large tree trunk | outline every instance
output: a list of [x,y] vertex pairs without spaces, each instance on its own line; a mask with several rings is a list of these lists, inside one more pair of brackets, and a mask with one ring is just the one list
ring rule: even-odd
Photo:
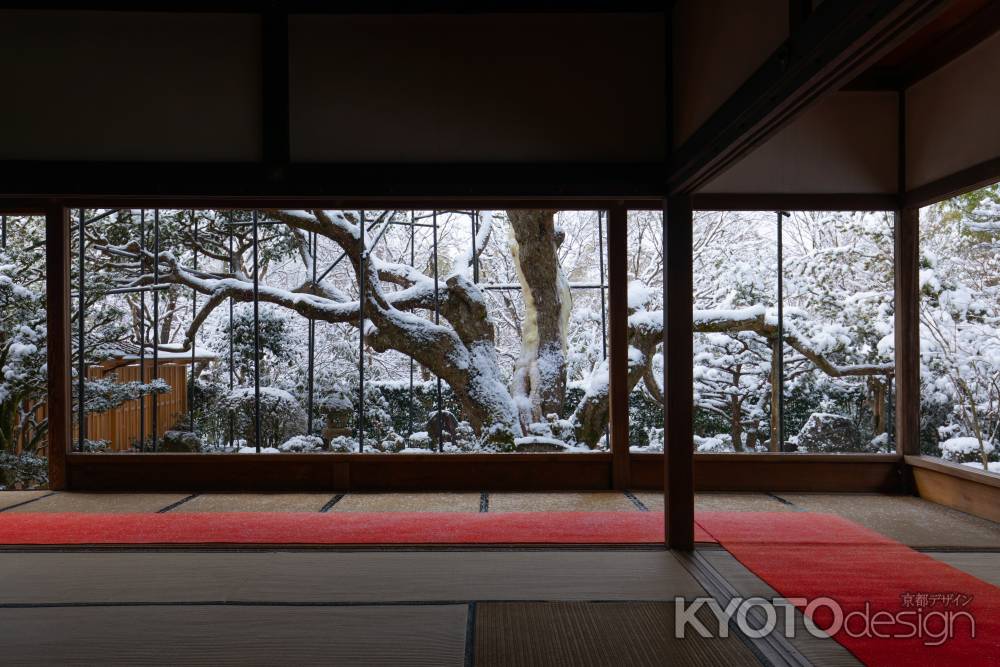
[[[577,439],[591,447],[595,447],[603,434],[608,421],[608,363],[606,359],[591,380],[590,386],[575,411],[573,417],[577,425]],[[627,389],[629,394],[645,375],[655,382],[649,371],[656,348],[662,339],[662,313],[658,322],[651,321],[647,318],[632,319],[634,311],[629,314],[629,365],[627,379]],[[667,392],[659,389],[658,393],[662,397]]]
[[744,452],[744,447],[742,437],[743,426],[742,421],[742,399],[735,393],[730,399],[730,428],[734,451],[739,452]]
[[549,414],[561,414],[565,399],[567,330],[572,301],[568,282],[559,263],[558,248],[563,239],[555,224],[555,210],[511,210],[507,212],[512,232],[509,245],[522,289],[525,311],[521,342],[521,354],[515,366],[511,383],[511,392],[517,405],[522,426],[541,421]]

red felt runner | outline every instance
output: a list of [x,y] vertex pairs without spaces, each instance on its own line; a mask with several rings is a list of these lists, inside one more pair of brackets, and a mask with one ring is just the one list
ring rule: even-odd
[[[407,513],[197,513],[131,514],[58,513],[0,513],[0,544],[15,545],[286,544],[330,545],[409,544],[662,544],[664,540],[663,512]],[[712,541],[704,531],[696,531],[698,541]]]
[[[882,611],[894,616],[874,628],[883,635],[916,634],[909,638],[882,638],[860,634],[863,618],[857,617],[833,637],[868,665],[1000,665],[1000,589],[838,516],[813,513],[705,512],[697,515],[695,536],[698,542],[719,542],[741,562],[786,598],[830,598],[840,604],[844,614],[867,610],[867,619]],[[411,513],[173,513],[159,514],[0,513],[0,545],[198,545],[221,544],[289,545],[634,544],[655,544],[664,542],[663,512]],[[815,622],[827,629],[834,618],[826,606],[816,609]],[[940,642],[939,631],[946,619],[955,627],[950,637]],[[970,620],[959,612],[968,612],[975,621],[975,638],[970,637]],[[913,627],[899,623],[901,611],[910,613],[905,618]],[[942,615],[952,611],[950,621]]]
[[[841,605],[844,615],[862,611],[869,620],[883,610],[874,626],[861,615],[856,615],[833,637],[868,665],[1000,665],[1000,589],[981,580],[840,517],[814,513],[754,513],[708,512],[698,514],[696,522],[742,563],[786,598],[831,598]],[[829,628],[835,616],[826,606],[816,606],[814,619],[820,628]],[[946,640],[940,641],[940,634],[946,623],[954,628]],[[959,612],[968,612],[975,622],[975,639],[971,635],[971,620]],[[879,639],[873,632],[896,637]],[[917,636],[903,638],[898,636],[911,633]]]

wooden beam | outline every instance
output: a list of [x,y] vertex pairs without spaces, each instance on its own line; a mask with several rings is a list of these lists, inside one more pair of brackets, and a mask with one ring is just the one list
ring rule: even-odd
[[545,163],[415,164],[337,163],[291,164],[278,172],[261,163],[0,161],[0,197],[58,197],[66,199],[80,196],[101,198],[222,199],[243,198],[333,199],[390,198],[408,199],[482,197],[625,199],[637,197],[660,198],[663,194],[663,162],[621,163]]
[[[978,10],[973,11],[954,25],[955,19],[947,15],[957,10],[965,14],[968,10],[961,6],[978,3],[955,3],[927,28],[889,55],[889,64],[877,64],[846,86],[847,90],[905,90],[957,59],[1000,31],[1000,3],[986,2]],[[938,27],[938,23],[945,23],[944,27]]]
[[149,0],[137,6],[134,0],[4,0],[0,5],[4,8],[35,10],[61,10],[134,11],[197,13],[259,13],[281,3],[289,14],[435,14],[548,13],[661,13],[665,10],[662,0],[503,0],[479,0],[473,4],[465,0],[424,0],[401,3],[397,0],[341,0],[337,3],[326,0],[286,0],[280,3],[273,0]]
[[[896,455],[862,454],[795,454],[773,453],[709,454],[694,453],[694,488],[697,493],[720,492],[811,492],[840,493],[909,493],[908,480],[901,457]],[[632,455],[632,488],[637,490],[650,489],[662,490],[664,486],[664,467],[662,454],[643,454]]]
[[773,55],[677,150],[672,159],[667,191],[672,194],[694,192],[775,133],[811,104],[846,83],[922,26],[944,4],[946,0],[843,0],[822,3]]
[[665,520],[667,545],[672,548],[692,550],[694,542],[693,419],[693,227],[691,199],[687,197],[669,197],[666,204],[663,227],[665,273],[664,278],[664,444]]
[[46,209],[46,266],[47,360],[47,399],[48,427],[47,440],[49,489],[60,490],[66,488],[66,458],[69,451],[72,437],[71,343],[70,286],[71,233],[67,209],[59,201],[50,201]]
[[900,86],[905,89],[913,85],[961,56],[995,34],[1000,30],[1000,3],[990,1],[980,10],[968,18],[933,44],[918,51],[913,59],[903,65],[900,71]]
[[894,281],[895,321],[895,366],[896,400],[895,429],[897,452],[906,455],[919,454],[920,442],[920,394],[919,279],[919,210],[911,208],[905,208],[895,214],[894,245],[895,277]]
[[996,157],[907,191],[904,200],[905,206],[915,208],[926,206],[987,186],[1000,181],[1000,157]]
[[[293,492],[310,491],[353,492],[376,491],[483,491],[609,490],[610,486],[611,455],[607,453],[577,454],[335,454],[331,453],[254,455],[139,453],[104,454],[70,453],[67,458],[68,487],[80,491],[246,492],[275,491]],[[908,492],[901,457],[895,455],[809,454],[693,454],[696,488],[699,492],[725,491],[768,492],[773,491],[903,493]],[[630,457],[633,489],[663,490],[664,486],[664,454],[634,454]]]
[[630,483],[629,450],[629,406],[628,375],[629,367],[628,316],[628,270],[627,211],[621,202],[610,208],[608,214],[607,237],[608,286],[608,323],[609,345],[608,357],[609,373],[609,432],[612,455],[612,488],[626,490]]
[[[191,197],[145,197],[133,198],[111,197],[72,197],[61,200],[66,208],[112,209],[133,208],[240,210],[270,208],[321,208],[331,210],[416,210],[420,211],[447,210],[555,209],[561,211],[587,211],[606,210],[610,204],[607,198],[580,197],[568,198],[553,197],[525,199],[521,198],[494,198],[486,199],[477,197],[447,198],[435,197],[413,198],[382,197],[376,198],[340,198],[302,197],[293,199],[270,197],[227,197],[223,198]],[[41,207],[30,204],[36,200],[17,201],[0,195],[0,210],[9,215],[44,215],[46,200],[41,200]],[[623,200],[630,211],[662,211],[663,198],[631,198]]]
[[312,491],[482,491],[609,490],[611,458],[607,453],[584,454],[479,454],[457,455],[421,454],[286,454],[258,455],[172,454],[168,453],[99,455],[71,453],[69,457],[69,486],[75,490],[101,491],[242,492],[279,491],[293,492]]

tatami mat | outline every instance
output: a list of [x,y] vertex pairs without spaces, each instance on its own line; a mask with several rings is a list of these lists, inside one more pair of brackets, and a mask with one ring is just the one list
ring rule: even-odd
[[318,494],[297,493],[293,494],[201,494],[172,509],[171,512],[319,512],[331,499],[333,494]]
[[1000,553],[994,552],[931,552],[927,554],[937,559],[995,586],[1000,587]]
[[[795,634],[787,641],[808,660],[815,665],[826,667],[857,667],[863,665],[853,654],[832,638],[816,638],[805,629],[802,613],[795,611]],[[768,599],[780,597],[776,591],[744,566],[726,551],[718,549],[704,549],[698,553],[744,598],[757,597]]]
[[105,493],[59,492],[28,504],[7,510],[11,512],[83,512],[106,513],[139,512],[155,512],[186,498],[188,494]]
[[489,512],[564,511],[601,512],[612,511],[637,511],[637,507],[621,492],[557,493],[512,493],[498,492],[489,494]]
[[0,510],[6,509],[16,505],[41,498],[51,492],[44,490],[39,491],[0,491]]
[[780,493],[781,497],[793,503],[796,507],[808,511],[835,514],[855,522],[911,547],[1000,548],[1000,525],[992,522],[915,497],[872,494],[794,494]]
[[480,493],[352,493],[346,495],[332,507],[331,511],[336,512],[354,511],[359,512],[478,512],[480,504]]
[[[621,665],[659,667],[670,665],[738,666],[760,664],[747,647],[732,634],[725,638],[703,638],[693,631],[686,633],[685,639],[674,638],[674,602],[617,603],[595,602],[558,603],[544,602],[511,602],[507,603],[481,603],[476,606],[475,661],[476,667],[575,667]],[[700,614],[711,628],[711,613],[703,606]]]
[[118,665],[308,665],[460,666],[464,665],[467,605],[425,605],[421,606],[339,607],[181,606],[0,609],[0,637],[4,663],[20,665],[85,664]]
[[[695,506],[697,511],[755,511],[760,512],[791,511],[792,508],[773,497],[762,493],[697,493],[695,497]],[[664,496],[662,492],[635,492],[635,496],[651,511],[664,511]]]
[[147,551],[0,553],[0,603],[197,602],[246,600],[272,602],[356,602],[510,600],[672,600],[674,596],[696,597],[704,591],[672,553],[665,551],[530,551],[504,550],[498,551],[313,552],[309,551],[245,552],[151,552]]

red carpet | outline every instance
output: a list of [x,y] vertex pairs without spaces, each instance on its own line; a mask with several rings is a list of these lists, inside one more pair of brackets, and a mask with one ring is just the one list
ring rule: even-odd
[[[664,543],[664,518],[662,512],[538,512],[516,513],[344,513],[184,513],[170,514],[16,513],[0,513],[0,544],[13,545],[257,544],[315,545],[420,544],[637,544]],[[696,531],[698,541],[712,541],[704,531]]]
[[[868,665],[1000,665],[1000,589],[842,518],[832,515],[808,513],[706,513],[699,513],[696,521],[736,558],[785,597],[831,598],[841,605],[845,613],[864,610],[867,601],[871,617],[884,610],[894,615],[900,612],[922,612],[898,619],[880,615],[888,623],[875,626],[876,631],[895,638],[853,637],[843,629],[834,638]],[[945,612],[969,612],[975,620],[975,639],[970,638],[970,623],[967,617],[953,617],[954,636],[937,646],[932,646],[945,622]],[[820,628],[828,628],[834,616],[824,607],[818,607],[815,620]],[[859,635],[864,623],[858,615],[848,622],[850,633]],[[898,621],[910,622],[923,631],[923,637],[901,638],[897,636],[916,632]],[[945,602],[949,594],[971,595],[971,600],[963,606],[964,599]],[[916,596],[928,594],[930,599],[922,601]]]
[[[883,622],[874,629],[892,639],[859,635],[861,617],[855,617],[834,638],[869,665],[1000,665],[1000,589],[837,516],[812,513],[705,512],[697,515],[696,541],[718,541],[741,562],[786,598],[831,598],[841,605],[844,615],[869,608],[869,619],[879,612],[911,614],[905,620],[918,625],[904,626],[900,618],[878,615]],[[663,512],[413,513],[344,513],[223,513],[157,514],[0,513],[0,545],[227,545],[244,544],[283,545],[640,544],[663,543]],[[938,641],[945,612],[953,612],[953,637]],[[828,608],[819,607],[814,619],[821,628],[828,628],[833,617]],[[968,612],[975,619],[975,639],[970,638],[970,620],[960,612]]]

